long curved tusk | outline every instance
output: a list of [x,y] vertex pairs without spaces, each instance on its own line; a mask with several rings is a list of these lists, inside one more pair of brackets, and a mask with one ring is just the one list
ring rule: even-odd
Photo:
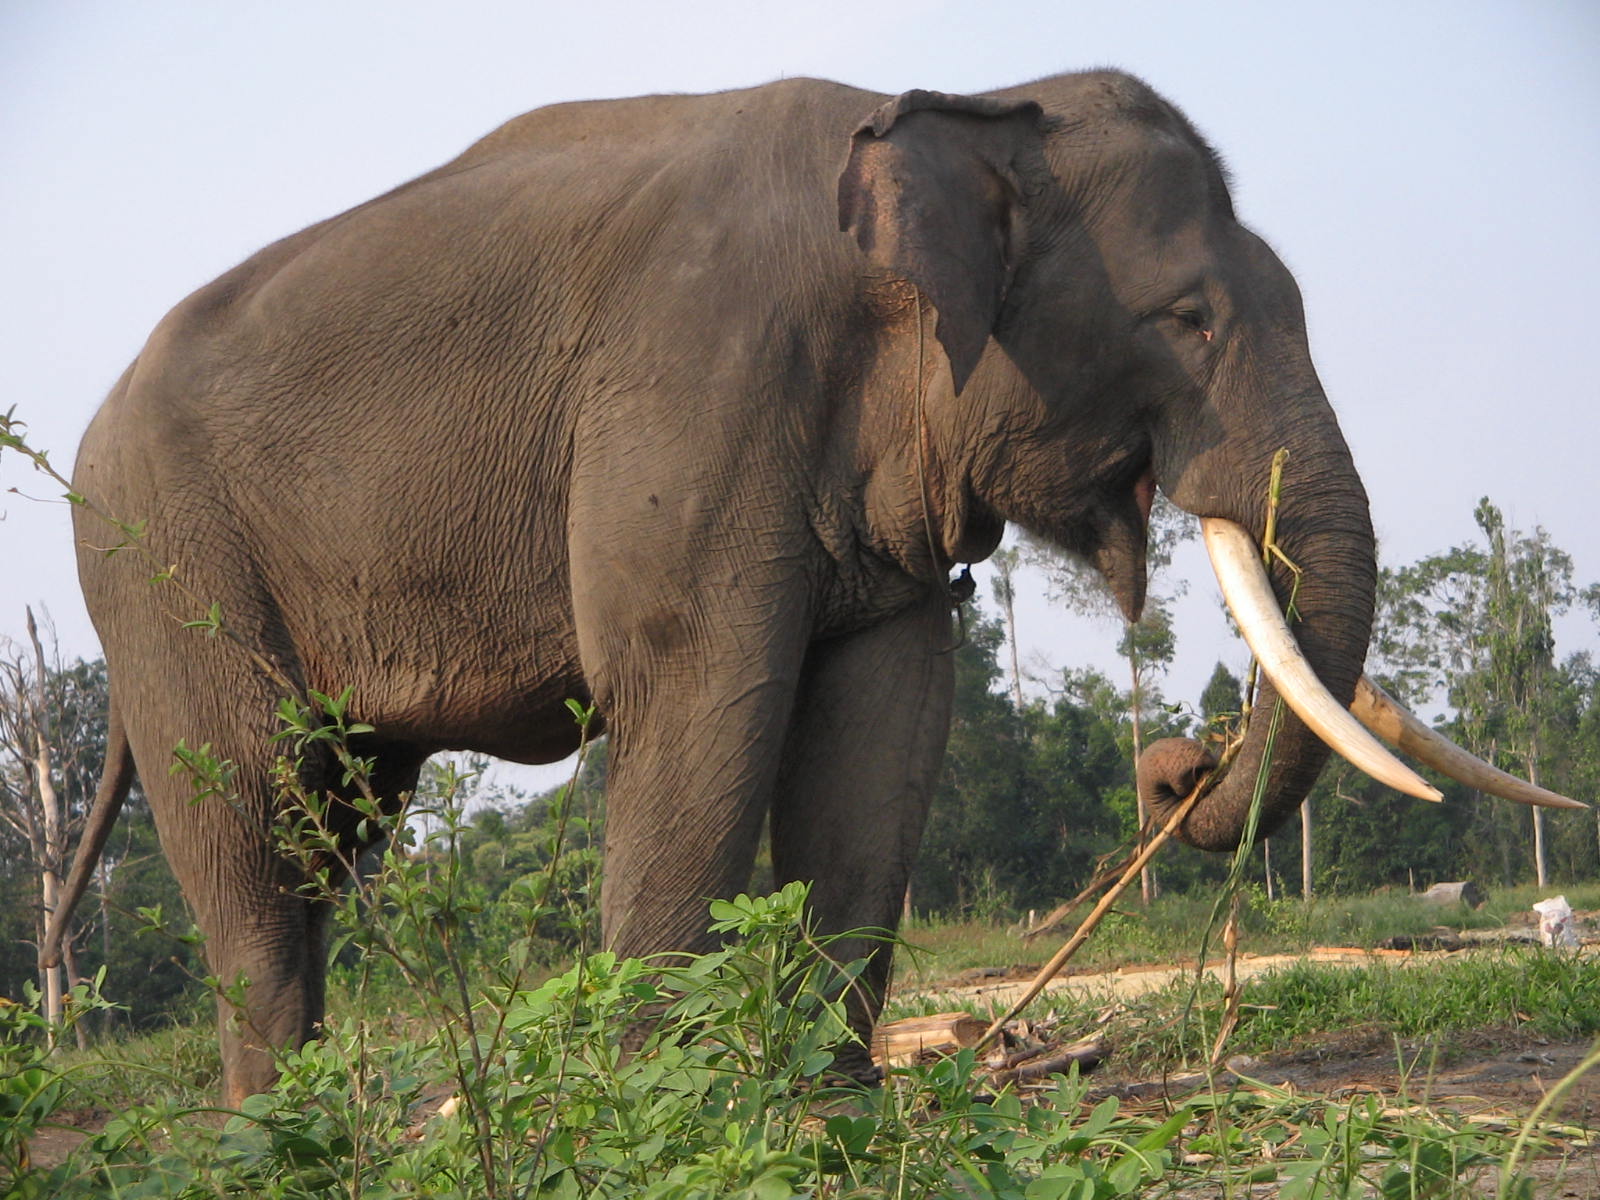
[[1351,713],[1328,692],[1303,654],[1289,629],[1270,586],[1255,540],[1238,524],[1218,518],[1201,519],[1204,542],[1228,606],[1240,626],[1245,640],[1285,703],[1331,748],[1379,782],[1421,799],[1440,801],[1443,795],[1395,757],[1358,723]]
[[1564,809],[1583,809],[1589,807],[1583,803],[1543,788],[1502,771],[1465,750],[1426,725],[1368,677],[1362,676],[1350,710],[1361,724],[1394,747],[1449,776],[1481,791],[1523,804]]

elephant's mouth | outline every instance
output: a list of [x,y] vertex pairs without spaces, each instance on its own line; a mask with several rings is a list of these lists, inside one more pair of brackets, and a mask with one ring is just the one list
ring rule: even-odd
[[1378,737],[1451,778],[1482,791],[1524,804],[1560,808],[1586,808],[1584,804],[1508,775],[1437,734],[1364,675],[1348,710],[1327,691],[1304,656],[1277,603],[1255,540],[1238,524],[1219,518],[1201,518],[1202,534],[1227,604],[1259,664],[1285,703],[1334,751],[1379,782],[1419,798],[1438,801],[1442,795],[1386,749]]
[[1130,624],[1137,622],[1142,614],[1147,588],[1148,527],[1157,487],[1154,469],[1147,461],[1128,483],[1108,490],[1101,501],[1094,526],[1096,541],[1084,551],[1090,562],[1105,580],[1123,615]]

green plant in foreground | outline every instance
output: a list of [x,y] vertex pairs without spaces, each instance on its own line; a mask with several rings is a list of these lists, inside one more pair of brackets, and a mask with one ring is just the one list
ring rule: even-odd
[[99,994],[104,975],[103,969],[92,982],[76,985],[64,999],[62,1025],[53,1030],[40,1013],[41,998],[36,988],[27,987],[27,1004],[19,1005],[0,999],[0,1198],[23,1200],[52,1195],[49,1173],[31,1169],[28,1144],[41,1131],[57,1123],[58,1114],[71,1102],[74,1092],[71,1076],[50,1060],[50,1047],[89,1013],[114,1007]]
[[[1345,1104],[1247,1083],[1200,1093],[1179,1109],[1148,1112],[1106,1098],[1090,1104],[1087,1083],[1073,1075],[1033,1099],[979,1094],[972,1052],[896,1074],[876,1092],[830,1085],[831,1048],[848,1036],[840,998],[854,968],[838,969],[805,925],[805,889],[792,885],[772,897],[741,897],[714,905],[711,918],[731,943],[720,952],[664,964],[594,953],[538,987],[512,992],[490,986],[475,1000],[483,1074],[470,1080],[480,1118],[462,1093],[459,1034],[421,1024],[381,1037],[384,1016],[350,1014],[286,1060],[283,1082],[216,1127],[204,1110],[159,1103],[131,1107],[55,1169],[31,1168],[16,1150],[47,1115],[5,1128],[6,1196],[461,1196],[644,1197],[866,1195],[1109,1198],[1177,1193],[1202,1181],[1243,1194],[1246,1183],[1272,1184],[1282,1198],[1458,1196],[1505,1161],[1508,1139],[1447,1113],[1362,1098]],[[38,1113],[68,1104],[77,1083],[19,1043],[7,1047],[8,1082],[26,1073]],[[1532,1195],[1509,1171],[1504,1196]],[[620,1047],[647,1021],[635,1055]]]
[[[35,1194],[199,1197],[235,1194],[288,1197],[333,1195],[767,1196],[887,1189],[906,1195],[1117,1195],[1157,1179],[1171,1162],[1164,1150],[1183,1123],[1130,1121],[1111,1101],[1078,1118],[1081,1084],[1063,1084],[1058,1108],[1024,1107],[1013,1096],[986,1103],[971,1095],[971,1057],[929,1067],[876,1094],[827,1084],[832,1047],[848,1037],[841,996],[860,964],[838,968],[805,927],[806,889],[793,884],[771,897],[717,903],[712,921],[735,941],[724,950],[665,966],[596,953],[531,992],[486,995],[479,1003],[485,1073],[476,1083],[491,1145],[462,1102],[430,1118],[417,1103],[426,1088],[456,1075],[458,1049],[445,1033],[378,1043],[352,1018],[288,1058],[279,1089],[249,1101],[218,1131],[173,1106],[137,1105],[114,1120],[59,1169],[21,1174]],[[645,1018],[653,1025],[637,1055],[622,1054],[623,1033]]]

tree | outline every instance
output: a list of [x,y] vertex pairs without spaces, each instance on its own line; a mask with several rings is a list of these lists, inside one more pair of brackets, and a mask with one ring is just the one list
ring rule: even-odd
[[1016,547],[1004,547],[995,551],[989,560],[996,572],[992,582],[992,590],[1002,609],[1010,655],[1011,688],[1013,702],[1018,712],[1024,708],[1019,661],[1019,647],[1015,614],[1015,576],[1022,563],[1022,554]]
[[1004,639],[1001,625],[974,607],[968,616],[968,638],[956,652],[953,716],[945,762],[913,876],[912,891],[919,909],[993,919],[1028,908],[1048,905],[1081,889],[1091,876],[1097,859],[1135,831],[1133,782],[1127,754],[1127,697],[1096,671],[1067,672],[1053,701],[1016,709],[997,658]]
[[[533,950],[551,964],[587,945],[598,944],[598,889],[604,833],[605,789],[610,742],[603,738],[587,746],[577,780],[529,797],[517,789],[483,782],[489,759],[470,755],[457,769],[460,790],[455,799],[470,815],[456,851],[468,868],[468,880],[486,916],[479,934],[492,944],[509,944],[515,937],[532,937]],[[529,906],[524,902],[500,903],[512,899],[516,889],[540,876],[551,876],[556,889],[549,896],[566,893],[580,913],[554,912],[540,917],[531,930],[516,926]],[[425,800],[440,795],[442,766],[430,761],[418,791]]]
[[[63,685],[71,680],[56,660],[48,667],[31,607],[26,611],[27,647],[12,644],[8,657],[0,664],[0,817],[19,838],[38,889],[32,905],[34,944],[43,940],[44,928],[57,905],[71,840],[93,787],[84,788],[82,765],[74,751],[86,751],[86,739],[69,726],[69,716],[90,719],[81,706],[64,704]],[[79,974],[72,939],[65,940],[63,966],[40,971],[45,1017],[52,1022],[60,1021],[65,987]]]
[[[93,796],[104,762],[108,700],[107,673],[102,659],[63,666],[31,637],[26,648],[13,642],[0,667],[0,994],[21,1001],[24,983],[38,979],[35,950],[46,912],[45,879],[39,855],[45,852],[57,878],[71,854],[78,826]],[[79,906],[63,948],[71,953],[65,976],[52,994],[105,968],[107,993],[118,1003],[122,1019],[138,1028],[167,1022],[200,994],[193,946],[144,929],[148,923],[137,911],[157,909],[182,926],[183,902],[159,848],[148,806],[135,786],[99,864],[96,894]],[[49,749],[49,779],[59,810],[53,851],[39,804],[37,735],[41,710]],[[39,663],[44,662],[41,708]]]
[[1219,720],[1237,717],[1241,711],[1243,703],[1242,682],[1219,661],[1199,699],[1199,710],[1203,724],[1209,728],[1215,725]]
[[[1528,536],[1506,531],[1502,513],[1484,497],[1474,516],[1488,543],[1485,613],[1487,620],[1485,667],[1463,682],[1464,717],[1478,725],[1531,782],[1538,784],[1540,748],[1554,662],[1553,615],[1563,612],[1574,597],[1571,558],[1553,546],[1543,528]],[[1543,809],[1532,809],[1536,879],[1541,888],[1548,883]]]
[[929,910],[993,915],[994,910],[1016,902],[1022,878],[1028,874],[1021,837],[1028,801],[1025,736],[1016,708],[994,689],[1002,675],[996,658],[1004,636],[999,623],[986,617],[975,602],[967,614],[967,636],[955,653],[955,689],[950,732],[940,781],[933,800],[910,890],[918,905]]
[[[1538,527],[1530,534],[1507,528],[1501,511],[1485,496],[1473,514],[1483,542],[1457,546],[1381,577],[1379,631],[1373,646],[1387,682],[1408,702],[1441,698],[1453,711],[1454,736],[1477,754],[1540,783],[1546,744],[1563,697],[1573,686],[1556,661],[1552,620],[1583,594],[1573,584],[1571,559]],[[1473,834],[1505,883],[1516,880],[1526,840],[1500,809],[1473,797]],[[1548,881],[1547,816],[1534,808],[1532,820],[1534,875],[1541,885]]]

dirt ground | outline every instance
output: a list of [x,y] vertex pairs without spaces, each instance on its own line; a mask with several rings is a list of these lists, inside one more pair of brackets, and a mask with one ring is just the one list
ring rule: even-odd
[[[1432,1043],[1421,1039],[1397,1046],[1392,1036],[1375,1026],[1343,1030],[1269,1056],[1229,1058],[1228,1068],[1244,1087],[1256,1083],[1341,1100],[1372,1094],[1400,1106],[1417,1105],[1449,1109],[1491,1129],[1514,1131],[1533,1109],[1593,1049],[1593,1041],[1549,1042],[1519,1030],[1490,1030]],[[1129,966],[1110,971],[1069,970],[1048,985],[1045,993],[1067,991],[1115,1002],[1164,988],[1178,977],[1194,978],[1195,963],[1185,965]],[[1442,952],[1324,948],[1301,955],[1240,955],[1236,969],[1241,980],[1303,961],[1354,968],[1379,961],[1409,969],[1434,965],[1448,954],[1471,953],[1471,947]],[[953,1011],[971,1001],[1007,1008],[1028,989],[1035,967],[978,969],[915,993]],[[1539,1200],[1600,1200],[1600,1141],[1547,1157],[1528,1167],[1540,1182]],[[1130,1103],[1175,1100],[1205,1084],[1202,1075],[1144,1078],[1117,1067],[1112,1024],[1112,1052],[1095,1072],[1092,1096],[1114,1095]],[[1600,1070],[1581,1077],[1545,1115],[1544,1120],[1588,1130],[1600,1129]],[[1600,941],[1588,938],[1580,953],[1600,955]],[[1219,960],[1206,963],[1207,973],[1220,980],[1224,964]]]
[[[1240,1073],[1267,1083],[1322,1093],[1356,1090],[1369,1083],[1375,1090],[1398,1091],[1403,1083],[1413,1098],[1478,1097],[1525,1112],[1589,1052],[1592,1042],[1547,1043],[1518,1030],[1451,1038],[1450,1045],[1435,1047],[1420,1042],[1397,1050],[1391,1036],[1378,1030],[1356,1028],[1320,1038],[1313,1044],[1238,1067]],[[1043,1004],[1050,993],[1066,991],[1112,1000],[1133,998],[1165,987],[1178,978],[1194,978],[1195,964],[1125,967],[1113,971],[1064,973],[1047,986]],[[1240,955],[1235,969],[1242,980],[1303,961],[1354,968],[1378,961],[1410,970],[1437,964],[1445,955],[1414,951],[1319,948],[1304,954]],[[954,1010],[971,1001],[1008,1007],[1025,992],[1034,974],[1034,967],[972,970],[945,984],[916,992]],[[1564,1120],[1600,1127],[1600,1073],[1590,1073],[1566,1097]],[[1099,1073],[1107,1082],[1118,1080],[1114,1054]],[[1206,963],[1206,973],[1220,980],[1225,966],[1220,959]],[[1600,956],[1600,942],[1590,941],[1579,952]],[[1402,1080],[1400,1055],[1410,1064]],[[1436,1064],[1430,1077],[1427,1064]]]

